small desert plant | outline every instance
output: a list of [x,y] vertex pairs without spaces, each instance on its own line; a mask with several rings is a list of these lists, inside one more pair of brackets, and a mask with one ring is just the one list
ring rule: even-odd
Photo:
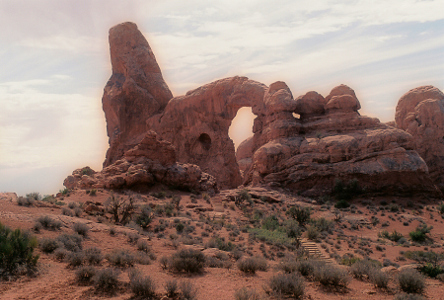
[[308,239],[311,240],[316,240],[320,234],[318,230],[315,226],[308,226],[306,233]]
[[71,211],[71,209],[67,207],[63,207],[62,210],[62,215],[64,215],[72,217],[74,216],[74,213],[72,209]]
[[335,205],[334,204],[335,208],[342,209],[350,207],[350,203],[346,200],[342,199],[342,200],[337,201]]
[[137,224],[144,229],[148,228],[149,224],[152,222],[153,218],[153,214],[151,208],[147,205],[143,205],[140,210],[140,214],[137,215],[135,219],[136,224]]
[[258,293],[254,289],[250,289],[243,287],[235,292],[234,297],[235,295],[235,300],[260,300],[260,297]]
[[78,222],[73,224],[73,230],[80,235],[84,237],[87,237],[88,233],[90,229],[85,223]]
[[92,248],[88,248],[83,251],[85,258],[85,262],[91,265],[100,265],[103,259],[103,256],[100,249],[96,247],[90,247]]
[[118,278],[121,272],[117,269],[108,268],[101,270],[97,271],[93,279],[94,284],[97,290],[104,292],[110,293],[114,293],[119,284],[119,280]]
[[61,244],[57,240],[48,238],[45,238],[39,241],[39,247],[43,252],[48,253],[53,253],[57,248],[61,247]]
[[65,260],[68,262],[68,266],[74,268],[83,265],[85,258],[85,256],[83,252],[69,252]]
[[427,234],[430,233],[431,229],[433,229],[433,225],[429,227],[425,224],[418,226],[415,231],[410,232],[409,235],[412,241],[421,243],[426,241],[429,238]]
[[423,276],[418,272],[416,270],[408,269],[409,270],[404,270],[399,273],[398,276],[398,280],[401,290],[407,293],[415,293],[420,294],[424,291],[425,287],[425,280]]
[[140,239],[139,238],[136,245],[138,250],[146,253],[150,253],[151,252],[151,248],[146,240]]
[[36,200],[33,198],[24,197],[20,196],[17,200],[17,204],[20,206],[24,206],[28,207],[33,205]]
[[64,261],[70,252],[64,248],[58,248],[54,251],[54,255],[56,259],[56,260],[60,261]]
[[92,283],[92,280],[95,275],[97,271],[94,267],[90,266],[83,266],[79,268],[78,268],[75,273],[76,282],[79,284],[84,285],[88,285]]
[[256,257],[249,257],[251,258],[246,258],[238,261],[237,264],[239,270],[245,273],[250,274],[255,274],[257,270],[258,271],[266,271],[267,269],[267,262],[264,258]]
[[113,252],[109,253],[106,257],[110,264],[114,266],[124,268],[133,266],[136,260],[134,255],[127,250],[114,250]]
[[373,270],[377,269],[377,265],[374,261],[367,259],[363,259],[365,260],[359,260],[355,262],[351,265],[350,269],[352,276],[359,280],[362,280],[367,277],[368,278]]
[[112,214],[113,221],[117,223],[126,224],[129,220],[134,212],[135,208],[134,202],[134,198],[130,196],[126,197],[116,197],[113,193],[105,203],[106,208],[108,212]]
[[167,296],[171,298],[175,297],[178,293],[178,286],[177,281],[173,279],[174,280],[168,280],[165,284],[164,286],[167,293]]
[[304,282],[303,278],[299,275],[295,274],[280,274],[273,276],[270,280],[269,285],[273,293],[279,296],[289,296],[295,299],[299,299],[303,297],[305,290]]
[[349,280],[349,278],[346,271],[337,267],[332,266],[328,265],[324,265],[314,270],[314,279],[323,285],[326,286],[338,288],[339,287],[347,287]]
[[36,221],[42,225],[42,227],[48,230],[58,230],[61,228],[62,224],[60,221],[52,219],[51,217],[45,215],[38,218]]
[[165,270],[168,268],[169,264],[169,258],[165,256],[162,256],[159,260],[159,262],[161,266],[162,269]]
[[154,299],[156,296],[156,286],[153,280],[148,276],[143,276],[138,269],[131,269],[128,274],[130,280],[129,284],[131,290],[135,296],[145,299]]
[[76,234],[61,234],[61,235],[57,237],[57,241],[61,242],[65,249],[72,252],[77,252],[82,250],[82,245],[83,239],[80,235]]
[[200,251],[192,249],[183,249],[174,253],[168,261],[168,265],[170,269],[177,272],[198,273],[202,271],[204,267],[205,263],[205,255]]
[[34,254],[33,252],[38,243],[36,238],[32,237],[28,234],[18,229],[13,230],[6,226],[0,223],[0,278],[15,275],[23,267],[30,271],[34,269],[37,263],[39,256]]
[[296,270],[303,276],[309,278],[313,278],[316,270],[323,267],[324,265],[325,264],[319,261],[309,259],[307,260],[301,260],[296,262]]
[[189,281],[184,281],[179,284],[182,296],[181,298],[185,300],[195,300],[197,296],[197,288]]
[[381,271],[382,270],[376,269],[372,269],[369,273],[369,279],[370,281],[375,287],[383,289],[387,289],[390,278],[388,274]]
[[134,244],[140,239],[140,235],[138,233],[134,232],[129,232],[127,235],[127,239],[130,244]]

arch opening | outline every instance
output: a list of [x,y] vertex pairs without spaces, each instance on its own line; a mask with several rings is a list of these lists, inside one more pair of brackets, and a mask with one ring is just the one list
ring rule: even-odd
[[235,146],[235,150],[237,150],[238,146],[245,140],[253,135],[253,128],[254,120],[256,116],[252,113],[251,107],[243,107],[238,110],[236,115],[232,121],[228,133]]
[[199,136],[198,141],[201,145],[203,149],[207,151],[210,150],[212,141],[211,140],[210,136],[206,133],[203,133]]

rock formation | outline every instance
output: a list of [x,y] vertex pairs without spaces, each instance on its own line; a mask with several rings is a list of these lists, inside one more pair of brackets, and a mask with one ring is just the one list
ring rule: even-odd
[[[153,185],[158,182],[183,188],[197,190],[217,190],[216,181],[219,188],[234,188],[241,184],[284,188],[309,195],[317,195],[331,192],[337,178],[344,181],[355,180],[369,192],[424,192],[434,194],[438,192],[429,174],[436,180],[440,175],[437,168],[428,167],[423,159],[430,164],[442,164],[443,94],[431,86],[411,91],[400,100],[397,111],[396,123],[398,128],[382,123],[377,119],[359,115],[360,103],[354,91],[346,85],[335,87],[325,98],[314,90],[294,99],[289,87],[283,82],[276,82],[268,86],[244,77],[234,77],[218,80],[188,92],[184,96],[173,97],[162,77],[160,69],[147,42],[134,24],[125,22],[110,29],[111,58],[113,73],[105,88],[103,100],[110,146],[102,172],[78,170],[65,180],[66,187],[102,187],[114,189]],[[238,110],[243,107],[251,107],[255,117],[252,137],[242,143],[235,154],[234,145],[228,135],[228,130]],[[439,139],[440,143],[429,147],[428,143]]]
[[109,32],[109,38],[112,68],[112,75],[105,87],[102,101],[106,119],[110,147],[107,153],[104,168],[122,157],[124,152],[140,142],[146,131],[146,119],[154,114],[162,111],[173,96],[162,76],[160,68],[148,43],[134,23],[124,23],[111,28]]
[[[436,190],[428,175],[427,166],[417,152],[413,150],[413,141],[411,135],[403,131],[381,123],[377,119],[358,115],[360,104],[353,90],[344,85],[334,88],[325,99],[316,92],[310,92],[291,101],[286,86],[280,86],[281,93],[285,93],[287,106],[282,110],[286,111],[295,106],[294,112],[301,118],[282,117],[278,120],[285,120],[285,127],[290,128],[287,135],[282,134],[282,128],[271,121],[263,124],[261,130],[256,130],[253,138],[240,145],[238,149],[238,159],[244,162],[251,161],[251,166],[245,166],[245,184],[260,185],[268,185],[303,192],[307,195],[317,195],[331,192],[337,178],[346,182],[355,179],[369,192],[388,192],[407,193],[421,191],[436,194]],[[273,101],[281,102],[283,97],[270,97],[269,106],[273,106]]]
[[411,134],[414,138],[414,148],[425,161],[428,167],[430,176],[440,190],[444,192],[444,99],[444,95],[438,88],[431,86],[423,86],[411,90],[402,96],[397,104],[395,121],[398,128],[402,129]]
[[158,139],[157,134],[152,131],[148,131],[140,143],[133,148],[125,152],[123,158],[116,161],[99,172],[96,172],[87,167],[75,170],[72,174],[65,179],[64,184],[67,188],[80,188],[84,189],[93,188],[122,189],[139,189],[143,190],[158,183],[176,188],[195,191],[202,191],[217,192],[217,187],[216,180],[210,175],[201,171],[197,165],[176,163],[176,155],[174,147],[169,142]]

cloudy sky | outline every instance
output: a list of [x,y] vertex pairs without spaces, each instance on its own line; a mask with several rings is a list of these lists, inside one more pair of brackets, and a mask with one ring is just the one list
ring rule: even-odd
[[[394,119],[395,106],[400,96],[413,87],[430,84],[444,90],[444,0],[354,0],[350,1],[330,0],[277,0],[273,1],[233,0],[218,1],[200,0],[117,1],[111,0],[77,1],[52,0],[26,1],[0,0],[0,191],[15,191],[20,194],[36,191],[44,194],[57,192],[62,186],[63,179],[76,168],[88,165],[97,170],[101,169],[107,145],[104,115],[101,109],[101,96],[106,82],[111,74],[107,39],[109,27],[125,21],[135,22],[148,40],[155,53],[166,80],[175,96],[214,80],[235,75],[243,75],[268,85],[277,80],[286,81],[295,97],[313,89],[326,96],[333,87],[342,83],[355,89],[362,106],[361,112],[388,121]],[[251,135],[251,126],[242,120],[235,129],[230,131],[232,138],[239,143],[240,135]]]

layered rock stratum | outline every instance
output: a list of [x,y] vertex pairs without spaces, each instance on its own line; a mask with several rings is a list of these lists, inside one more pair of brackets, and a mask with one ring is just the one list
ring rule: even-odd
[[[385,124],[376,119],[360,115],[361,106],[354,90],[346,85],[337,86],[325,97],[313,90],[295,99],[286,83],[280,81],[267,85],[247,78],[237,76],[218,80],[192,90],[181,96],[173,97],[162,75],[153,53],[146,40],[133,23],[124,23],[111,28],[109,38],[113,73],[104,90],[103,102],[110,145],[102,171],[86,176],[77,169],[64,185],[83,188],[100,186],[111,189],[130,188],[136,186],[149,186],[158,183],[190,189],[215,191],[219,188],[233,188],[243,185],[285,189],[291,192],[312,195],[330,193],[338,180],[345,182],[353,180],[368,192],[389,193],[423,193],[439,195],[438,187],[442,189],[444,180],[441,170],[443,165],[443,93],[433,87],[423,87],[410,91],[400,99],[396,114],[396,122]],[[254,116],[253,136],[244,141],[235,152],[234,145],[228,134],[229,127],[241,107],[251,107]]]

